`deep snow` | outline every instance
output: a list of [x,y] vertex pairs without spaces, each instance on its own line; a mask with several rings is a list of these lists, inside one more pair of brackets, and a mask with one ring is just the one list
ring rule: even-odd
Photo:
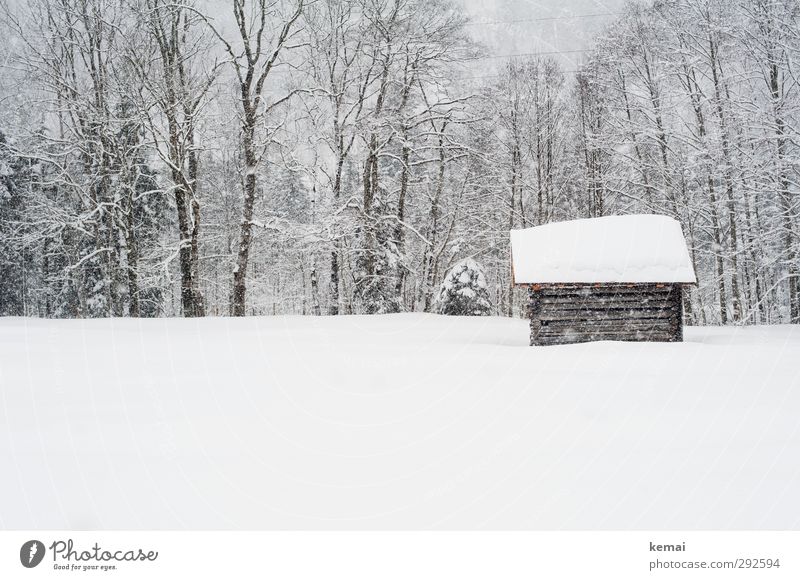
[[0,526],[4,528],[304,528],[527,528],[531,529],[800,528],[800,327],[687,328],[684,344],[603,343],[530,348],[525,320],[394,315],[369,317],[63,321],[0,319]]
[[550,223],[525,229],[510,230],[514,278],[517,284],[533,283],[694,283],[696,278],[680,223],[673,218],[663,215],[619,215]]

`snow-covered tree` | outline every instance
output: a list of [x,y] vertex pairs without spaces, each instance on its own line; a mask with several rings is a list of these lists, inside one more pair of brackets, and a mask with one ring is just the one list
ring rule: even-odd
[[463,316],[485,316],[491,314],[491,306],[486,277],[481,266],[470,257],[457,263],[446,276],[440,287],[436,300],[436,311],[441,314]]
[[21,182],[23,178],[20,164],[11,151],[5,135],[0,130],[0,316],[14,315],[19,316],[24,314],[24,293],[25,257],[21,247],[16,242],[19,236],[19,225],[22,219],[24,198]]
[[[0,312],[59,316],[369,313],[437,310],[439,287],[466,255],[482,262],[486,296],[494,313],[520,316],[525,302],[510,280],[508,230],[560,220],[630,213],[673,215],[682,225],[698,280],[684,304],[690,324],[800,323],[800,84],[793,64],[800,58],[800,13],[797,0],[653,0],[626,4],[597,38],[576,72],[555,55],[517,55],[503,62],[472,41],[460,7],[451,0],[231,1],[232,21],[220,20],[213,2],[155,0],[0,0],[0,33],[8,38],[0,74],[0,124],[6,139],[0,143]],[[471,60],[497,62],[492,74],[474,76]]]

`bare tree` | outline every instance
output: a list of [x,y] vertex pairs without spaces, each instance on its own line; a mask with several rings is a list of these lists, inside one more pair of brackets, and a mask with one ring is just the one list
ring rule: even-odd
[[233,277],[231,313],[234,317],[246,315],[247,270],[252,236],[254,208],[257,191],[257,169],[263,157],[265,146],[257,133],[259,125],[270,111],[290,99],[291,93],[268,103],[264,92],[266,83],[279,61],[279,57],[296,33],[295,26],[303,10],[303,0],[299,0],[286,10],[283,3],[264,0],[233,0],[233,10],[239,36],[236,46],[217,33],[229,56],[238,82],[241,111],[241,152],[244,163],[243,190],[244,195],[236,264],[234,268]]
[[155,59],[145,47],[133,45],[127,57],[135,66],[141,77],[145,90],[140,101],[148,116],[150,130],[159,154],[166,166],[171,179],[179,232],[180,291],[183,316],[190,317],[205,315],[205,305],[199,285],[200,268],[199,245],[201,210],[198,194],[199,151],[196,142],[198,116],[216,75],[216,65],[205,71],[199,69],[199,61],[208,58],[209,48],[203,41],[201,26],[203,22],[190,4],[177,5],[163,0],[144,0],[135,6],[141,21],[145,23]]

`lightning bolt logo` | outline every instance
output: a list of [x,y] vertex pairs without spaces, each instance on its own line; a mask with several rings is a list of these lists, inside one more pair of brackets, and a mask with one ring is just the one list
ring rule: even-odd
[[23,544],[20,550],[20,561],[23,566],[27,568],[33,568],[40,564],[44,557],[46,550],[44,544],[38,540],[29,540]]

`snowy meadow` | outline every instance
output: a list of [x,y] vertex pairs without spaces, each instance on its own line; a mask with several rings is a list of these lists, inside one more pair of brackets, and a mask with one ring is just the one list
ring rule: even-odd
[[461,529],[786,529],[800,526],[800,430],[799,327],[687,327],[685,343],[601,343],[529,348],[527,322],[518,319],[401,314],[383,316],[69,320],[1,319],[0,329],[0,527],[47,529]]

